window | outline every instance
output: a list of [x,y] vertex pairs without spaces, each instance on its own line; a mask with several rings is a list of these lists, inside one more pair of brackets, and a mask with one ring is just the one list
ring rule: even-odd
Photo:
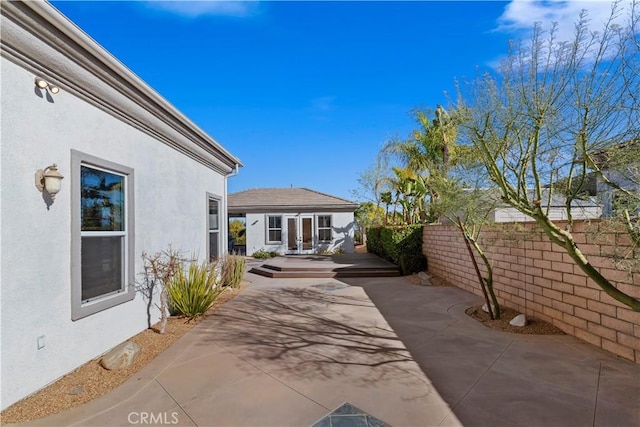
[[267,216],[267,243],[281,243],[282,239],[282,216]]
[[318,237],[319,241],[323,242],[332,241],[332,236],[331,215],[318,215]]
[[612,206],[613,216],[618,217],[622,217],[625,211],[632,217],[636,216],[640,211],[640,199],[631,195],[619,191],[615,191],[613,194]]
[[73,259],[72,276],[72,319],[76,320],[130,300],[135,296],[133,272],[133,169],[98,159],[72,150],[72,206],[72,255]]
[[209,257],[209,261],[215,261],[220,255],[220,199],[212,195],[208,195],[208,235]]

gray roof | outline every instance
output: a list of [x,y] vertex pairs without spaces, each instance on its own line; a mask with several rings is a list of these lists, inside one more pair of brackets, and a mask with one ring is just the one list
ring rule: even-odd
[[360,205],[352,201],[305,188],[256,188],[234,193],[228,194],[228,213],[247,213],[297,211],[334,211],[353,212]]

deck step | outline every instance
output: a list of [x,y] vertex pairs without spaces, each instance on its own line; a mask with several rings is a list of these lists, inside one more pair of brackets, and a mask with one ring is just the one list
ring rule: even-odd
[[399,269],[395,268],[340,268],[336,269],[328,268],[291,268],[275,266],[264,264],[258,267],[253,267],[249,272],[266,277],[275,278],[313,278],[360,277],[396,277],[401,275]]

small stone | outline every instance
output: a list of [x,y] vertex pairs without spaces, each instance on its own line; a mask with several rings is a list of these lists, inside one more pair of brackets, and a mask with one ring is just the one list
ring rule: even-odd
[[[488,305],[486,303],[482,306],[482,310],[487,313],[489,313]],[[492,312],[494,313],[496,312],[494,303],[490,306],[492,307]]]
[[424,272],[419,272],[418,275],[418,277],[420,281],[420,285],[427,286],[431,286],[432,284],[430,278],[432,277]]
[[428,274],[424,272],[420,272],[419,271],[418,276],[421,280],[430,280],[431,278],[432,277]]
[[105,354],[101,360],[101,365],[108,370],[113,370],[125,368],[131,365],[140,350],[139,346],[135,343],[131,341],[126,342],[121,344],[114,348],[106,354]]
[[518,327],[523,327],[525,326],[527,322],[526,317],[524,314],[520,314],[516,316],[510,321],[510,325]]
[[77,395],[81,394],[85,391],[84,387],[76,387],[71,390],[70,390],[68,394],[71,395]]

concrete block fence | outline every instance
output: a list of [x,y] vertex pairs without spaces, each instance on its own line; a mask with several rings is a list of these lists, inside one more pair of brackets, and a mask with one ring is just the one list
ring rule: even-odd
[[[480,241],[494,269],[494,288],[500,304],[513,308],[524,314],[542,319],[551,323],[567,333],[636,363],[640,363],[640,312],[635,312],[607,295],[599,286],[585,275],[562,248],[551,243],[535,223],[493,224],[484,228]],[[617,228],[607,221],[575,222],[573,229],[573,234],[579,247],[588,257],[589,261],[622,290],[635,297],[640,299],[640,273],[630,273],[624,270],[624,265],[614,264],[615,255],[622,256],[630,250],[630,241],[621,228]],[[454,225],[429,225],[424,227],[423,252],[427,258],[429,272],[442,278],[452,284],[475,294],[482,295],[476,274],[461,232]],[[475,256],[484,274],[485,269],[481,259]]]

